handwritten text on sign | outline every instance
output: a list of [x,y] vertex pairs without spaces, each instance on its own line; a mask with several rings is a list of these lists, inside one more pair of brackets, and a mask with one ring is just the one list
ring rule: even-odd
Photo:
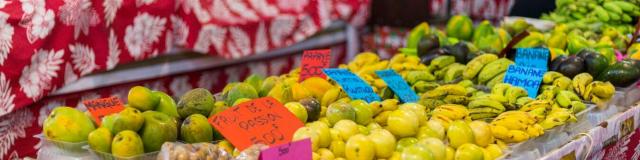
[[404,79],[393,70],[387,69],[388,70],[383,70],[375,71],[375,72],[388,86],[397,95],[402,101],[406,103],[410,102],[414,102],[418,101],[419,97],[416,94],[407,83]]
[[227,139],[236,147],[241,151],[253,144],[265,144],[270,146],[287,143],[291,141],[293,135],[297,129],[303,126],[302,122],[300,121],[279,102],[275,99],[271,97],[265,97],[242,103],[219,113],[209,118],[209,122]]
[[545,48],[518,48],[516,51],[515,60],[516,64],[520,66],[535,68],[544,70],[546,71],[547,70],[547,66],[550,54],[549,50]]
[[526,67],[515,65],[510,65],[505,75],[503,82],[508,83],[512,85],[522,87],[527,90],[529,97],[534,98],[536,96],[542,80],[542,78],[546,71],[541,69]]
[[98,99],[88,100],[83,101],[83,103],[87,109],[91,114],[97,124],[100,125],[102,117],[109,115],[109,114],[118,113],[123,110],[124,110],[124,106],[123,104],[118,97],[113,96],[111,97]]
[[366,101],[369,103],[375,101],[380,101],[380,97],[376,94],[370,86],[357,76],[353,73],[346,69],[337,69],[334,68],[330,69],[323,69],[324,73],[328,75],[332,79],[336,81],[345,91],[351,99],[361,99]]
[[322,69],[327,68],[329,67],[331,58],[331,50],[327,49],[323,50],[308,50],[303,52],[302,58],[300,74],[299,80],[300,82],[308,78],[313,77],[317,77],[326,78],[326,75],[323,74]]
[[307,138],[302,140],[296,141],[290,143],[274,146],[260,152],[260,160],[312,160],[312,146],[311,139]]

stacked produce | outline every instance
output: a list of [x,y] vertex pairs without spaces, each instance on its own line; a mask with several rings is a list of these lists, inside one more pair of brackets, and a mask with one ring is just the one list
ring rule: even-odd
[[635,1],[617,0],[556,0],[556,10],[541,17],[542,19],[546,19],[554,21],[558,23],[566,23],[571,28],[575,28],[599,32],[602,27],[614,27],[626,34],[631,33],[634,31],[633,25],[628,25],[640,16],[640,2]]

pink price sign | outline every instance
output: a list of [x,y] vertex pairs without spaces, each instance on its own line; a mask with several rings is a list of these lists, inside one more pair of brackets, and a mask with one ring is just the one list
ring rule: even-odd
[[308,138],[301,140],[295,141],[288,143],[274,146],[260,152],[260,160],[312,160],[312,153],[311,140]]

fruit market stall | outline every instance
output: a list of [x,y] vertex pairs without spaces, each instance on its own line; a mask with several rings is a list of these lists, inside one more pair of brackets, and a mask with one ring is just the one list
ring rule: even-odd
[[[70,101],[46,104],[49,110],[38,114],[43,124],[30,128],[42,133],[29,141],[39,147],[38,157],[56,157],[60,159],[338,159],[578,159],[590,157],[596,159],[636,159],[638,132],[640,89],[640,44],[637,40],[640,29],[640,2],[622,1],[557,0],[555,10],[536,18],[509,17],[498,23],[487,20],[474,22],[470,16],[454,15],[442,24],[423,22],[408,30],[401,47],[386,54],[364,51],[345,61],[336,57],[336,49],[308,48],[301,54],[281,61],[293,64],[279,69],[269,65],[265,74],[255,73],[253,63],[236,64],[246,69],[223,69],[183,74],[184,82],[167,84],[164,78],[118,86],[118,93],[109,92],[113,88],[99,88],[100,96],[88,97],[77,95]],[[242,73],[234,78],[225,78],[236,73]]]
[[[32,136],[40,133],[44,118],[55,106],[64,105],[83,108],[79,100],[110,96],[120,93],[117,86],[136,84],[145,84],[154,89],[161,89],[177,95],[190,86],[200,86],[214,89],[215,84],[198,85],[199,77],[211,77],[209,81],[227,81],[244,77],[250,73],[275,74],[288,71],[295,62],[291,54],[299,50],[318,47],[333,47],[337,58],[344,57],[346,35],[345,26],[354,27],[361,26],[367,15],[367,1],[308,1],[297,3],[293,6],[272,2],[257,4],[263,1],[217,1],[213,2],[185,1],[111,1],[100,3],[85,1],[52,1],[37,0],[33,1],[0,1],[0,33],[5,38],[0,38],[1,69],[2,95],[0,110],[0,119],[3,123],[0,128],[0,158],[7,159],[18,157],[35,156],[40,141]],[[316,36],[316,40],[301,47],[291,47],[316,35],[321,35],[337,21],[347,21],[331,38]],[[142,75],[123,71],[133,67],[152,68],[156,70],[142,70]],[[244,63],[272,68],[259,67],[259,72],[235,63]],[[196,51],[210,56],[196,56],[184,52]],[[214,68],[220,70],[205,75],[204,70]],[[213,16],[228,12],[225,17]],[[162,67],[180,65],[171,69]],[[263,63],[250,63],[247,59]],[[238,15],[239,10],[248,14]],[[186,60],[180,57],[197,58]],[[177,56],[180,63],[174,63]],[[157,60],[168,62],[158,64]],[[153,72],[158,73],[148,77]]]

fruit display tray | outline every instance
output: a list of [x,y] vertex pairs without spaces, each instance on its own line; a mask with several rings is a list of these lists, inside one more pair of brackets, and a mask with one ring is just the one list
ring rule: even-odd
[[545,155],[551,151],[567,143],[575,136],[580,133],[584,132],[592,128],[597,124],[592,123],[589,119],[591,114],[596,107],[596,104],[587,104],[587,108],[584,110],[576,114],[577,121],[572,123],[568,123],[563,125],[557,126],[549,130],[546,130],[544,134],[539,137],[522,142],[510,145],[508,151],[506,151],[504,155],[497,159],[508,160],[518,160],[533,159],[541,157]]
[[640,80],[639,80],[629,86],[625,87],[616,87],[616,91],[614,96],[613,103],[620,107],[625,107],[620,109],[623,111],[629,109],[629,106],[634,106],[634,103],[638,102],[640,99]]
[[43,134],[38,134],[33,137],[40,139],[40,147],[37,153],[37,157],[40,159],[60,159],[75,160],[92,159],[90,153],[86,150],[82,147],[88,144],[87,142],[71,143],[52,140],[45,138]]
[[151,152],[139,155],[128,157],[121,157],[115,156],[112,154],[94,150],[92,149],[87,145],[83,147],[83,148],[87,150],[91,153],[91,159],[102,160],[156,160],[158,155],[160,151]]

